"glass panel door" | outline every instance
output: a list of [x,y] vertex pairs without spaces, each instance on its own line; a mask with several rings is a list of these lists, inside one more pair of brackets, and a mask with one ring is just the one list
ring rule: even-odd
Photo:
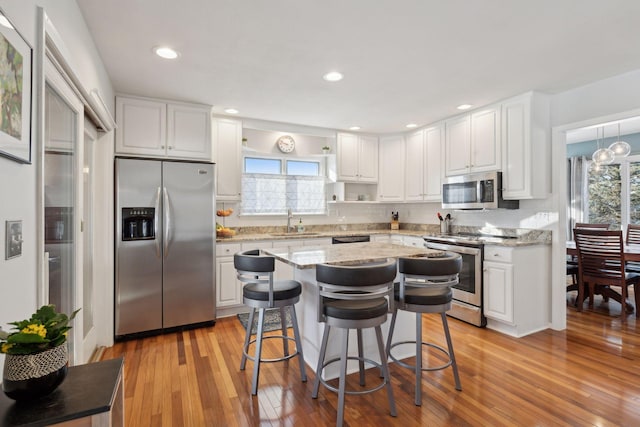
[[[81,121],[83,106],[55,68],[47,61],[46,67],[45,102],[44,191],[45,250],[48,254],[48,287],[49,303],[54,304],[58,310],[69,314],[82,306],[82,235],[80,226],[82,218],[81,190],[83,185],[79,178],[81,172],[83,156],[80,140]],[[68,335],[70,364],[84,363],[80,344],[82,337],[82,322],[76,321],[72,323],[73,328]]]

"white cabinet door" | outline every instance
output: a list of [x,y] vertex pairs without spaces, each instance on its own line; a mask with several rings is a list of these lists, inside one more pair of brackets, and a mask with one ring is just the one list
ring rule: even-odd
[[424,142],[425,146],[423,176],[423,200],[430,201],[436,201],[440,202],[442,199],[442,184],[444,172],[443,166],[444,160],[443,141],[444,131],[444,126],[441,124],[425,129],[425,135]]
[[242,283],[236,279],[236,271],[234,265],[233,256],[216,257],[216,301],[217,307],[222,307],[237,306],[242,304]]
[[359,137],[359,147],[358,168],[359,172],[358,181],[376,183],[378,180],[378,139],[375,137],[363,137]]
[[338,175],[338,181],[375,183],[378,179],[378,139],[374,137],[357,136],[352,134],[340,133],[337,136],[337,153]]
[[167,156],[174,157],[200,159],[207,160],[211,160],[211,108],[204,106],[192,106],[173,104],[168,104],[167,109],[168,120],[167,121]]
[[378,200],[387,202],[394,201],[402,201],[404,198],[404,178],[406,170],[405,165],[405,145],[403,136],[394,136],[381,139],[379,145],[379,158],[384,159],[379,164],[378,193]]
[[116,121],[118,125],[116,132],[116,143],[115,152],[121,154],[130,154],[146,156],[165,156],[166,150],[166,103],[132,98],[116,97]]
[[513,266],[509,263],[502,263],[498,262],[484,261],[483,265],[484,305],[484,313],[486,317],[506,322],[512,323],[514,319],[513,314]]
[[546,198],[549,192],[549,162],[547,158],[550,149],[549,126],[549,104],[547,96],[530,92],[523,95],[513,98],[502,103],[501,123],[502,131],[502,162],[504,199],[525,199]]
[[[424,141],[425,133],[421,130],[411,134],[407,137],[407,141],[405,165],[405,200],[410,201],[422,201],[424,198],[424,179],[425,173],[424,169],[425,155],[424,151],[425,147]],[[389,161],[388,157],[380,155],[384,162]]]
[[338,180],[343,181],[358,181],[359,144],[357,135],[339,133],[337,137],[337,152],[338,174]]
[[469,172],[471,163],[470,153],[471,153],[470,115],[465,115],[446,121],[445,126],[445,143],[446,147],[445,166],[445,172],[447,176],[463,174]]
[[389,243],[391,242],[390,235],[386,234],[380,234],[378,235],[372,235],[371,237],[371,241],[376,242]]
[[240,201],[241,193],[242,153],[242,122],[237,120],[225,119],[213,119],[213,128],[214,158],[216,174],[216,197],[217,201]]
[[423,239],[421,237],[407,236],[403,236],[403,241],[404,245],[409,246],[421,248],[423,248],[425,243]]
[[500,152],[501,148],[500,143],[500,107],[490,107],[471,114],[471,158],[470,171],[475,172],[480,172],[498,170],[500,167]]

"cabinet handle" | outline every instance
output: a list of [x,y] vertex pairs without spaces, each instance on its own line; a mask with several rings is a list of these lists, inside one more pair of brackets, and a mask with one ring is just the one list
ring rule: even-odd
[[169,151],[170,150],[174,148],[172,146],[168,146]]
[[160,148],[163,149],[166,147],[163,145],[161,145]]

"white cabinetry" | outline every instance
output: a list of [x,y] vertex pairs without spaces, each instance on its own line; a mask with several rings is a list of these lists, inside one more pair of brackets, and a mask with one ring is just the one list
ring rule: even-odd
[[466,115],[457,117],[446,121],[445,129],[446,149],[445,163],[447,176],[457,175],[472,172],[480,172],[497,170],[501,167],[500,120],[500,106],[491,106]]
[[216,197],[217,201],[239,201],[241,196],[242,154],[242,122],[237,120],[217,118],[213,120],[213,161],[217,164],[215,165],[216,175]]
[[237,306],[242,304],[242,286],[236,277],[236,271],[234,265],[233,255],[241,250],[241,245],[238,243],[232,243],[226,244],[218,243],[216,246],[216,307],[218,310],[218,317],[223,317],[219,310],[220,308]]
[[337,149],[338,181],[355,182],[376,183],[378,180],[378,141],[376,137],[361,136],[343,133],[337,134]]
[[[403,245],[408,246],[416,247],[420,248],[424,248],[424,243],[425,243],[423,238],[414,236],[402,236]],[[391,243],[397,243],[395,242],[391,241],[393,242]]]
[[118,96],[116,100],[116,121],[118,125],[116,132],[116,154],[171,158],[179,158],[211,160],[211,106],[174,103],[158,100],[134,98]]
[[404,161],[405,153],[405,142],[403,136],[382,137],[379,144],[379,158],[383,159],[379,165],[378,196],[378,201],[387,202],[404,201],[404,179],[406,170]]
[[502,144],[503,198],[508,199],[523,199],[546,198],[549,192],[549,166],[550,162],[549,153],[549,102],[547,96],[530,92],[502,102]]
[[411,134],[407,139],[407,144],[405,168],[406,183],[405,188],[405,201],[441,201],[441,192],[443,172],[443,124],[437,124]]
[[485,245],[484,250],[483,275],[484,313],[488,320],[488,327],[516,337],[526,335],[547,328],[550,320],[549,308],[550,304],[550,248],[546,245],[539,245],[512,247]]

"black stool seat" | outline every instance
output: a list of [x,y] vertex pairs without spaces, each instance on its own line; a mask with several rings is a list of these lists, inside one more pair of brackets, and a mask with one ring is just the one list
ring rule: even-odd
[[[297,297],[301,295],[302,289],[301,285],[299,282],[292,280],[282,280],[273,282],[273,300],[285,300]],[[269,301],[269,283],[248,283],[243,288],[243,297],[254,300],[263,301]]]
[[[404,301],[406,304],[423,305],[441,305],[449,303],[452,301],[452,291],[450,287],[440,288],[415,287],[407,286],[405,289],[405,294]],[[400,301],[400,283],[394,283],[394,297],[396,301]]]
[[388,310],[388,304],[386,298],[378,298],[369,300],[329,300],[325,301],[324,310],[325,315],[335,318],[349,320],[356,320],[369,319],[386,315]]

